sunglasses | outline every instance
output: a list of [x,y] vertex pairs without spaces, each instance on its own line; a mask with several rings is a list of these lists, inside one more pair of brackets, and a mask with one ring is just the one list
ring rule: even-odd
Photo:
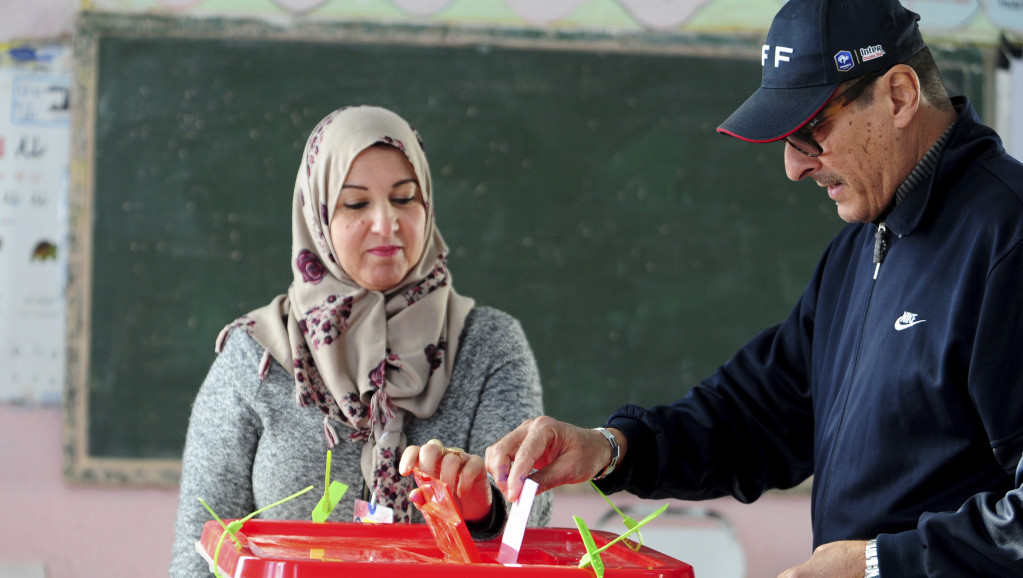
[[819,112],[800,128],[783,139],[787,143],[801,153],[809,157],[815,158],[823,154],[823,148],[812,136],[812,131],[831,118],[840,111],[859,98],[874,81],[885,73],[888,69],[882,69],[866,75],[857,80],[842,93],[832,98]]

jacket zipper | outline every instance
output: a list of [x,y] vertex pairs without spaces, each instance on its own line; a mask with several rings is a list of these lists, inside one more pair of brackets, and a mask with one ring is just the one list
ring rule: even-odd
[[[828,458],[828,466],[819,483],[819,507],[816,512],[813,523],[813,536],[814,544],[818,545],[819,539],[818,532],[822,525],[827,505],[831,473],[832,471],[835,448],[844,431],[844,423],[846,416],[846,410],[851,392],[851,384],[846,391],[840,420]],[[878,224],[878,229],[875,233],[875,243],[873,255],[873,261],[875,268],[873,279],[876,282],[880,266],[884,260],[889,249],[888,230],[886,225],[884,221]],[[853,373],[858,375],[862,342],[866,334],[866,320],[869,316],[873,301],[875,284],[872,283],[863,319],[864,324],[860,332],[859,341],[853,363],[854,365]],[[855,382],[854,378],[851,383]]]
[[876,281],[880,266],[886,256],[889,246],[887,235],[887,228],[885,222],[883,221],[878,225],[878,229],[875,234],[875,245],[873,255],[873,261],[875,268],[873,279]]

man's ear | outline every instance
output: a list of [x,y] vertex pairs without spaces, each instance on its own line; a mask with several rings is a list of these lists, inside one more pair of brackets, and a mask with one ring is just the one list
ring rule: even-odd
[[886,73],[883,78],[887,88],[886,95],[890,98],[892,118],[896,128],[906,128],[917,113],[921,103],[921,91],[919,78],[912,68],[903,64],[897,64]]

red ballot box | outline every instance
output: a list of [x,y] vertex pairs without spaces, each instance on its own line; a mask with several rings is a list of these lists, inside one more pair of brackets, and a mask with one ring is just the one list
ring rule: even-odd
[[[234,535],[234,542],[229,535],[221,542],[224,527],[214,519],[206,523],[197,549],[209,562],[216,558],[221,576],[235,578],[277,577],[308,578],[347,576],[372,576],[376,578],[404,578],[593,577],[593,568],[579,568],[577,564],[586,551],[579,532],[569,528],[526,528],[517,564],[505,566],[496,562],[501,543],[500,538],[475,543],[480,562],[453,562],[439,547],[429,527],[424,524],[384,524],[250,519]],[[691,566],[647,547],[633,551],[621,540],[601,554],[607,578],[695,578]],[[618,536],[602,531],[592,531],[597,547],[601,547]]]

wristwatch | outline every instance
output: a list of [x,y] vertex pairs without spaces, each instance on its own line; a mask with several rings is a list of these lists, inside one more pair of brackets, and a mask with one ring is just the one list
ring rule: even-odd
[[872,539],[867,542],[865,549],[866,566],[864,578],[880,578],[879,564],[877,554],[876,539]]
[[611,447],[611,459],[607,466],[591,480],[598,481],[604,478],[613,472],[620,457],[620,447],[612,432],[603,427],[592,428],[601,433],[608,441]]

